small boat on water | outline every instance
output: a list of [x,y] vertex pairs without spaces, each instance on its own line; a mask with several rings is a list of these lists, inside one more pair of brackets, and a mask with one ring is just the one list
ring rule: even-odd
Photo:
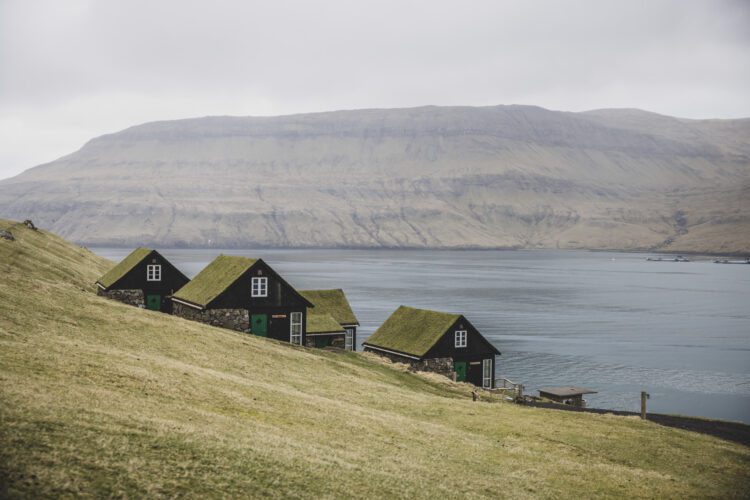
[[718,258],[713,260],[713,263],[728,264],[750,264],[750,258],[746,258],[745,260],[738,260],[720,259]]
[[658,262],[690,262],[690,259],[687,258],[683,256],[678,256],[671,258],[653,257],[649,257],[646,259],[647,261]]

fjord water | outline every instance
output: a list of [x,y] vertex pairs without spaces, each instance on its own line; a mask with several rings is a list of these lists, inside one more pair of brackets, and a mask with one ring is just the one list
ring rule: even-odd
[[[649,411],[745,421],[750,424],[750,265],[725,265],[704,261],[684,262],[649,262],[640,254],[593,252],[538,251],[342,250],[159,250],[191,278],[219,253],[262,257],[296,288],[344,288],[361,323],[357,348],[400,304],[463,313],[502,353],[497,362],[497,375],[525,385],[528,393],[544,386],[572,385],[588,387],[600,392],[586,397],[591,407],[638,411],[641,390],[650,392]],[[116,262],[125,256],[129,250],[101,248],[92,250]]]

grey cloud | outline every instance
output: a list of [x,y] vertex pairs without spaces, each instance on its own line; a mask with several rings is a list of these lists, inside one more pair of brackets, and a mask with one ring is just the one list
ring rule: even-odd
[[604,107],[636,107],[689,118],[750,116],[750,29],[750,3],[739,1],[701,1],[659,0],[646,2],[562,1],[383,1],[257,2],[233,1],[34,1],[11,0],[0,3],[0,141],[0,178],[74,150],[90,137],[144,121],[216,114],[280,114],[348,108],[416,106],[426,104],[483,105],[521,103],[574,111]]

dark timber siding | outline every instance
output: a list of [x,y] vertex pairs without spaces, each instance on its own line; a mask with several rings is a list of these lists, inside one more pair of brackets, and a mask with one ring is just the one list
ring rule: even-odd
[[[467,362],[468,368],[466,381],[478,386],[482,387],[482,360],[487,359],[492,360],[493,387],[494,385],[494,374],[496,349],[478,332],[468,320],[461,316],[445,333],[441,338],[426,354],[422,359],[443,358],[452,357],[455,362]],[[456,330],[467,330],[467,348],[455,348],[455,334]]]
[[[254,265],[208,305],[207,309],[247,309],[250,315],[259,314],[267,314],[268,326],[267,337],[287,342],[290,342],[290,312],[302,312],[302,345],[305,345],[305,333],[307,302],[289,285],[284,282],[277,273],[261,260]],[[268,277],[268,297],[251,297],[251,277]]]
[[[189,282],[189,279],[174,266],[169,261],[156,251],[153,251],[130,271],[106,290],[142,290],[145,296],[149,294],[157,294],[161,296],[161,306],[160,311],[170,313],[172,304],[167,298]],[[152,264],[161,265],[161,281],[147,281],[147,266]]]

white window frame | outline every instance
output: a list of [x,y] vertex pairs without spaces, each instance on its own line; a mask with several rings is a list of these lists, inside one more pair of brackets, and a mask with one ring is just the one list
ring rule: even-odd
[[[302,312],[290,312],[290,343],[297,345],[302,345],[302,320],[303,322]],[[294,332],[296,328],[298,331]]]
[[352,351],[354,350],[354,329],[352,328],[345,328],[345,350]]
[[467,348],[467,330],[456,330],[454,333],[454,346],[457,348]]
[[162,266],[159,264],[147,264],[147,281],[152,282],[161,281],[162,270]]
[[268,277],[252,277],[251,282],[251,297],[268,297]]
[[491,359],[482,359],[482,372],[483,376],[482,381],[482,387],[486,389],[491,389],[492,387],[493,376],[492,371],[493,363]]

